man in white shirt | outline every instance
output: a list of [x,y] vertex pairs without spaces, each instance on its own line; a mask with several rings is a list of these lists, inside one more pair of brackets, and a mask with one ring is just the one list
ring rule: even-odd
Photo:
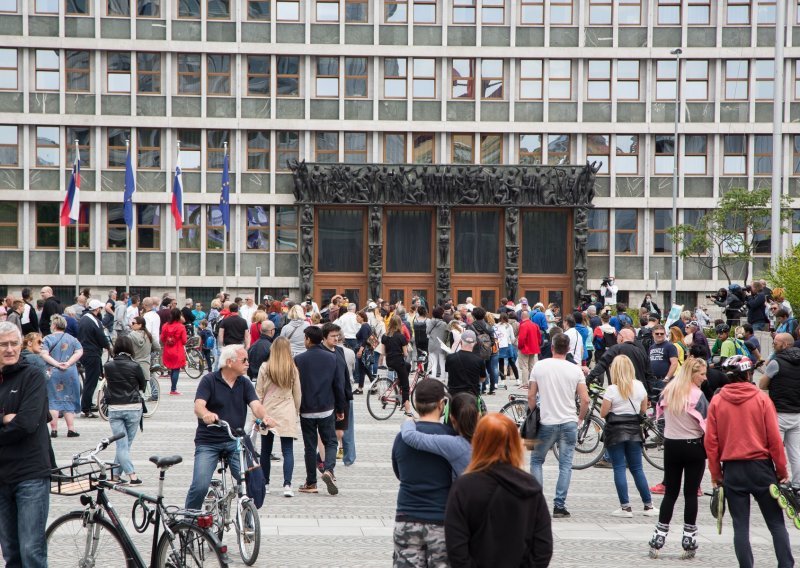
[[137,295],[131,295],[131,304],[127,307],[126,312],[126,329],[130,330],[131,324],[134,318],[139,316],[139,309],[140,297]]
[[356,335],[360,329],[360,325],[357,320],[356,315],[356,305],[350,302],[347,306],[347,311],[336,320],[333,322],[341,328],[341,332],[345,345],[354,350],[355,351],[357,347]]
[[604,280],[600,288],[601,295],[603,299],[604,305],[616,305],[617,303],[618,286],[616,286],[614,276],[610,276]]
[[160,349],[160,331],[161,321],[157,310],[158,302],[157,298],[148,297],[144,299],[142,306],[143,316],[147,331],[151,334],[153,349]]
[[250,325],[254,314],[257,309],[257,305],[256,305],[252,296],[249,295],[245,297],[245,302],[240,306],[239,313],[242,318]]
[[564,333],[569,339],[569,346],[568,351],[573,357],[574,362],[580,365],[583,359],[584,351],[584,341],[580,334],[576,328],[576,321],[573,315],[567,315],[564,319],[566,329]]
[[[541,420],[534,448],[531,454],[531,471],[535,479],[543,486],[543,475],[542,468],[546,455],[555,444],[559,444],[559,472],[554,501],[553,518],[562,518],[571,517],[565,505],[570,482],[573,457],[577,440],[577,429],[587,413],[589,402],[588,392],[580,366],[566,360],[570,341],[566,334],[556,334],[551,340],[552,358],[541,360],[534,366],[530,382],[528,397],[528,406],[536,405],[538,393],[541,413]],[[580,409],[577,416],[575,412],[576,395],[580,398]]]
[[465,305],[466,309],[468,312],[472,312],[474,310],[475,306],[473,303],[473,298],[471,297],[467,297],[466,300]]

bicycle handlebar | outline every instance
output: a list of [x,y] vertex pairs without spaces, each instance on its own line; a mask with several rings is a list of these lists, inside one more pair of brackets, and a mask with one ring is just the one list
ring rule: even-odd
[[88,450],[72,455],[72,466],[90,463],[95,463],[101,468],[101,474],[105,474],[107,463],[97,457],[97,454],[104,450],[110,445],[126,436],[125,432],[121,432],[107,438],[103,438],[97,445],[94,450]]

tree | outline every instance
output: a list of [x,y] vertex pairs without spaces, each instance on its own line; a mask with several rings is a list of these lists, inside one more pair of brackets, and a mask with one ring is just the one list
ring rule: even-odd
[[[746,265],[745,281],[749,280],[749,264],[761,245],[769,245],[771,188],[756,189],[752,192],[739,188],[727,191],[719,200],[716,208],[705,213],[695,225],[685,224],[675,226],[668,230],[675,246],[681,245],[678,255],[682,258],[692,258],[709,269],[716,267],[725,276],[730,286],[734,276],[735,265]],[[786,195],[781,198],[781,224],[783,233],[785,223],[792,215],[790,200]]]
[[766,278],[773,288],[783,288],[785,298],[793,306],[800,306],[800,244],[795,246],[773,266],[766,272]]

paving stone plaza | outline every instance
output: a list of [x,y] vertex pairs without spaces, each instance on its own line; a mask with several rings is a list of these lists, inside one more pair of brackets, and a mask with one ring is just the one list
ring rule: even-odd
[[[279,490],[281,463],[273,462],[273,491],[260,511],[262,531],[261,551],[256,566],[293,567],[307,566],[360,568],[391,566],[392,554],[392,531],[398,484],[391,467],[391,445],[403,418],[399,412],[386,422],[378,422],[368,414],[363,396],[356,397],[356,434],[357,462],[347,469],[340,463],[336,469],[340,494],[334,498],[325,493],[306,495],[297,493],[297,487],[305,481],[301,439],[295,442],[294,499],[285,498]],[[679,533],[670,536],[659,560],[649,560],[647,542],[653,529],[653,519],[637,516],[632,519],[615,519],[608,514],[618,506],[611,470],[595,468],[574,472],[567,504],[573,518],[552,521],[555,547],[551,567],[596,567],[685,565],[722,568],[735,566],[730,519],[726,518],[722,534],[717,536],[709,509],[709,496],[700,498],[699,535],[700,548],[695,560],[680,561]],[[138,432],[131,455],[145,492],[156,492],[156,470],[148,461],[149,455],[181,454],[185,461],[169,470],[166,485],[167,503],[182,505],[191,480],[194,430],[197,425],[192,413],[193,395],[198,382],[182,375],[179,385],[183,397],[164,397],[154,417],[145,420],[143,432]],[[79,438],[66,439],[62,422],[60,438],[52,440],[59,465],[66,464],[71,454],[88,448],[111,432],[108,423],[98,418],[78,420]],[[754,504],[751,534],[756,566],[775,566],[770,536]],[[78,497],[53,497],[50,506],[50,522],[64,512],[79,508]],[[551,504],[558,467],[551,454],[545,466],[545,496]],[[130,529],[131,498],[114,494],[110,498]],[[243,566],[232,536],[225,534],[233,566]],[[500,389],[497,397],[487,397],[490,410],[498,410],[506,400],[506,392]],[[660,482],[660,472],[645,464],[650,485]],[[800,532],[790,529],[796,557],[800,557]],[[682,521],[682,504],[678,502],[672,527]],[[137,539],[142,553],[149,544],[147,533]],[[111,447],[104,454],[109,461],[115,456]],[[710,490],[708,473],[702,487]],[[635,496],[633,482],[628,485]]]

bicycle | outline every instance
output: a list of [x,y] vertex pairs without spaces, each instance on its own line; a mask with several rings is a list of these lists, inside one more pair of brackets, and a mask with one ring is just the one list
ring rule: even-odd
[[[49,566],[112,567],[144,568],[153,567],[181,568],[215,566],[228,567],[227,549],[210,529],[213,525],[213,518],[204,512],[187,510],[164,504],[163,491],[166,470],[182,462],[181,456],[176,455],[165,457],[153,456],[149,459],[159,470],[158,496],[153,497],[108,480],[106,470],[117,465],[100,460],[97,455],[112,443],[122,438],[124,433],[100,440],[94,450],[89,450],[73,455],[71,465],[55,469],[51,473],[51,495],[79,496],[84,509],[67,513],[53,521],[46,530]],[[106,493],[109,489],[137,498],[131,513],[134,529],[143,534],[152,524],[154,528],[149,563],[145,563]],[[89,494],[95,492],[94,498]]]
[[[261,537],[260,524],[257,508],[247,493],[244,473],[246,469],[244,438],[246,434],[239,429],[234,433],[227,421],[219,420],[208,427],[220,427],[227,431],[229,438],[236,441],[240,467],[240,480],[235,483],[230,468],[230,458],[226,455],[220,458],[217,472],[221,477],[212,481],[203,504],[203,510],[211,514],[217,537],[221,540],[224,531],[230,531],[232,524],[236,532],[239,551],[244,563],[250,566],[256,562],[259,553]],[[231,504],[235,499],[235,509]],[[231,479],[229,483],[229,472]]]
[[[188,376],[193,379],[198,379],[204,374],[206,362],[202,351],[201,336],[193,336],[188,338],[185,348],[186,356],[186,363],[185,370]],[[213,357],[210,357],[212,364],[214,360]]]
[[[159,366],[151,366],[149,379],[146,382],[145,390],[143,395],[145,402],[146,412],[142,413],[145,418],[153,416],[158,408],[160,400],[160,391],[158,381],[158,376]],[[108,421],[108,405],[105,395],[105,389],[107,381],[104,374],[99,381],[98,388],[96,395],[96,404],[98,409],[98,413],[104,420]]]
[[[370,384],[366,399],[368,411],[376,420],[388,420],[402,403],[402,398],[398,378],[379,377]],[[412,406],[416,411],[413,394],[418,382],[432,378],[427,369],[427,352],[419,351],[416,360],[416,367],[409,375],[409,396]]]

